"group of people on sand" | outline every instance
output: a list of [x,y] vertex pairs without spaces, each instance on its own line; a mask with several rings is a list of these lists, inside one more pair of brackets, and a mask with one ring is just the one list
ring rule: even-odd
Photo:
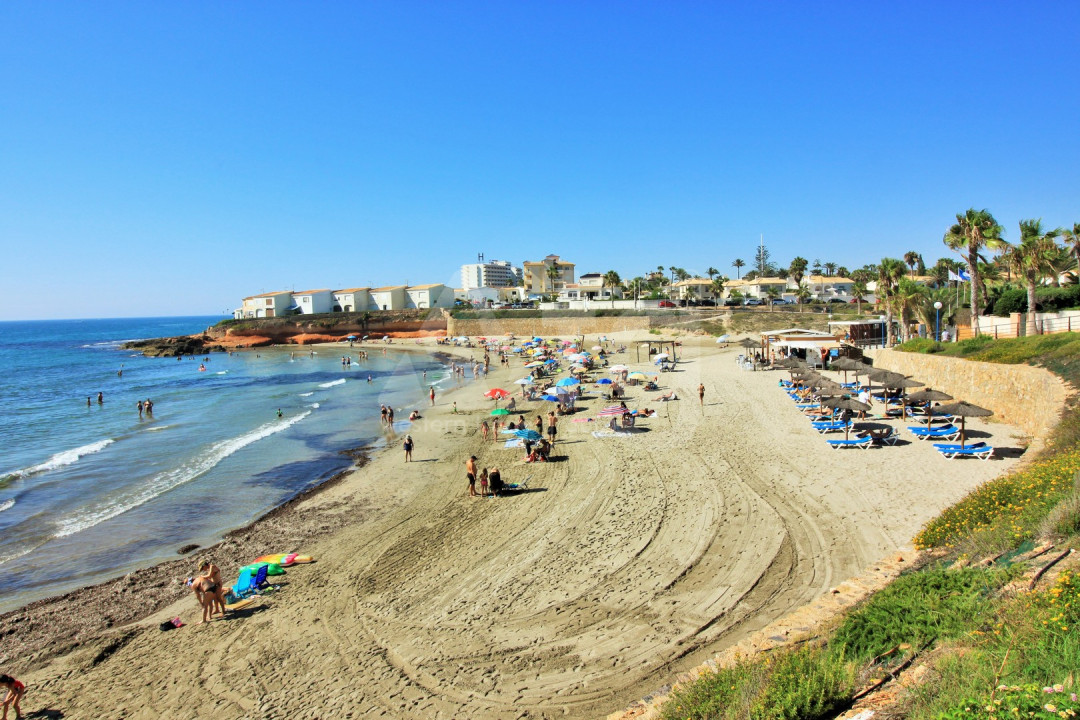
[[224,616],[226,603],[224,586],[219,568],[210,559],[201,562],[198,568],[198,575],[188,579],[187,584],[191,587],[202,610],[202,617],[198,624],[209,622],[214,614]]
[[[468,486],[468,496],[473,497],[498,497],[507,487],[502,479],[501,473],[496,465],[489,470],[484,468],[477,472],[477,458],[473,454],[466,462],[466,471]],[[477,483],[479,483],[479,493],[477,489]]]

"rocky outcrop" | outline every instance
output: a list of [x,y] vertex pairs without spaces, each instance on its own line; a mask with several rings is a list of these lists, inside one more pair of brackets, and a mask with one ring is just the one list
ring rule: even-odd
[[270,344],[271,340],[265,337],[261,338],[251,337],[243,338],[244,343],[218,341],[206,334],[198,335],[170,337],[131,341],[123,344],[122,348],[140,351],[147,357],[175,357],[183,355],[197,355],[218,352],[224,352],[236,347],[252,347]]

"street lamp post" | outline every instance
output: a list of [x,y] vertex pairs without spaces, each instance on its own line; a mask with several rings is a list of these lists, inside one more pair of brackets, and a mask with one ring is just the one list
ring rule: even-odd
[[935,338],[935,342],[940,342],[940,311],[942,307],[942,303],[939,301],[935,301],[934,306],[936,313]]

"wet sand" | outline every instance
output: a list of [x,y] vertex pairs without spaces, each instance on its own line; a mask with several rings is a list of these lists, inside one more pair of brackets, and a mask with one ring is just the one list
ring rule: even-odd
[[[56,709],[67,718],[219,717],[596,718],[617,711],[748,634],[811,600],[909,542],[921,524],[979,483],[1012,467],[1017,459],[947,461],[905,432],[903,445],[870,450],[831,450],[776,385],[784,372],[744,372],[734,364],[735,349],[719,349],[708,339],[687,346],[677,372],[660,374],[662,391],[675,389],[680,400],[664,403],[630,387],[626,404],[659,410],[633,437],[608,436],[604,423],[562,420],[552,463],[525,465],[520,451],[480,439],[479,426],[493,404],[481,396],[491,386],[516,390],[522,362],[440,397],[411,428],[416,463],[404,464],[399,437],[364,468],[281,513],[280,537],[256,553],[297,550],[316,555],[318,563],[289,569],[283,587],[243,614],[197,627],[198,611],[190,594],[137,623],[79,634],[77,648],[33,663],[10,652],[12,635],[3,636],[3,666],[30,685],[24,710]],[[530,491],[495,499],[468,498],[463,463],[473,453],[483,468],[498,465],[508,483],[529,479]],[[1014,428],[975,420],[968,425],[996,446],[1016,446]],[[325,534],[311,542],[287,518],[302,517]],[[606,403],[594,391],[575,418],[591,417]],[[189,626],[160,632],[159,622],[178,614]],[[634,351],[614,358],[654,376],[655,368],[634,362]],[[525,415],[532,420],[549,405],[537,402]],[[704,407],[696,399],[699,381],[707,386]],[[20,624],[5,623],[0,630],[22,634]],[[227,577],[237,568],[219,561]]]

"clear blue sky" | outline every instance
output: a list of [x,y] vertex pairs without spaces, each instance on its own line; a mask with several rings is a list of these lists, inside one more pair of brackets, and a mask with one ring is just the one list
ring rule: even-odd
[[734,274],[732,259],[750,260],[761,232],[774,260],[786,264],[795,254],[854,267],[915,249],[931,262],[948,253],[940,239],[958,211],[988,207],[1015,239],[1020,218],[1041,217],[1051,227],[1080,221],[1080,60],[1076,43],[1080,2],[1014,3],[394,2],[7,2],[0,4],[0,275],[5,290],[0,319],[216,314],[263,290],[459,281],[458,268],[481,253],[516,263],[554,253],[576,263],[578,272],[616,270],[626,279],[663,264]]

